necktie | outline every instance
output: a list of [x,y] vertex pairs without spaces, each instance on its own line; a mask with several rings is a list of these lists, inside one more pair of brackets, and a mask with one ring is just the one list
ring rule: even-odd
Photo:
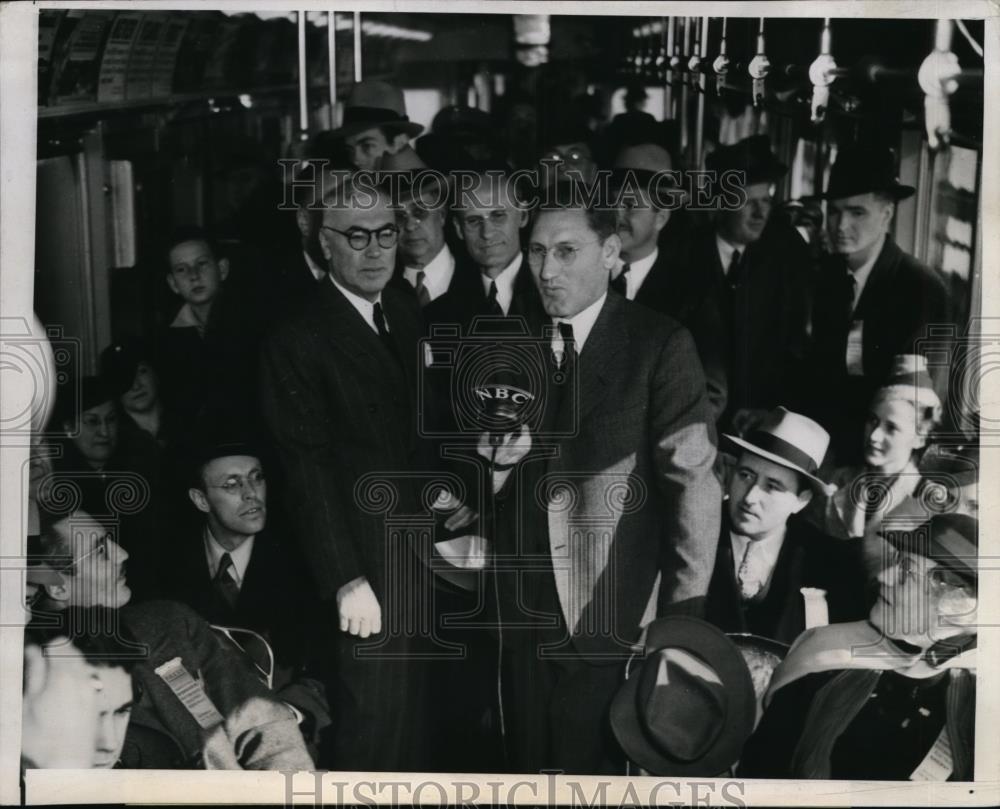
[[630,263],[625,263],[622,268],[621,272],[610,283],[611,288],[618,293],[627,298],[627,274],[630,270]]
[[490,315],[500,317],[505,316],[497,298],[498,291],[495,281],[491,281],[490,288],[488,294],[488,310]]
[[756,578],[751,575],[750,566],[750,561],[751,551],[754,547],[755,543],[751,541],[748,543],[740,564],[737,574],[737,581],[739,585],[742,599],[746,601],[752,600],[759,593],[761,584]]
[[727,273],[727,280],[731,288],[739,286],[742,282],[741,262],[742,256],[739,250],[734,250],[731,259]]
[[216,589],[230,607],[234,608],[238,599],[239,593],[239,588],[235,580],[234,573],[234,566],[231,557],[229,553],[224,553],[221,558],[219,564],[213,583]]
[[575,356],[575,344],[572,325],[567,322],[560,322],[558,325],[558,338],[553,341],[552,350],[553,361],[557,369],[564,370],[570,366]]
[[857,280],[853,272],[847,270],[845,274],[843,291],[844,299],[843,303],[844,307],[845,315],[844,319],[845,323],[850,324],[853,317],[854,303],[857,287]]
[[390,354],[398,361],[398,357],[395,345],[388,330],[386,320],[380,302],[375,302],[373,312],[373,320],[379,337]]
[[423,307],[431,302],[430,294],[424,283],[426,277],[424,270],[417,271],[414,289],[420,306]]

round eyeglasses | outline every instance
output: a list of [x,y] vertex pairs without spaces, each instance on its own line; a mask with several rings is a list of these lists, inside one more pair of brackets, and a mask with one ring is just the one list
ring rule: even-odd
[[551,249],[539,244],[531,244],[528,248],[527,254],[529,266],[535,269],[540,268],[551,251],[554,258],[561,266],[568,267],[574,263],[581,248],[601,241],[598,239],[576,245],[565,243],[556,244]]
[[396,225],[387,225],[375,230],[371,230],[355,226],[346,231],[323,225],[323,229],[330,230],[344,236],[351,248],[357,251],[362,251],[368,248],[374,235],[379,247],[387,249],[396,245],[398,238],[399,230]]

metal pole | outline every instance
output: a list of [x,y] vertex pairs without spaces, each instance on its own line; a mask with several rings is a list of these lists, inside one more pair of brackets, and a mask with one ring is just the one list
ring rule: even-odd
[[[695,142],[693,160],[694,168],[700,168],[703,148],[704,134],[705,102],[707,87],[707,76],[703,71],[698,77],[699,87],[695,136]],[[702,71],[708,70],[707,58],[708,50],[709,18],[705,16],[701,23],[700,54],[700,64]]]
[[665,72],[664,93],[664,120],[672,120],[674,116],[674,112],[673,108],[674,104],[672,83],[673,79],[673,71],[671,65],[671,61],[674,55],[675,21],[675,17],[669,17],[667,23],[666,46],[665,44],[666,51],[665,55],[667,68]]
[[[680,129],[680,141],[679,146],[681,153],[686,155],[689,145],[688,129],[689,123],[688,101],[689,93],[688,84],[683,74],[681,78],[679,123]],[[693,18],[683,17],[683,42],[682,61],[688,57],[691,45],[691,25]]]
[[306,11],[297,11],[298,33],[298,68],[299,90],[299,122],[301,132],[307,132],[309,128],[307,88],[306,31]]
[[327,30],[328,40],[328,82],[330,110],[329,115],[329,128],[334,130],[337,126],[337,80],[336,57],[336,40],[335,12],[331,10],[327,11],[328,22]]
[[361,14],[358,10],[353,13],[354,25],[353,33],[354,43],[354,74],[355,82],[360,82],[362,79],[362,56],[361,49],[362,45]]

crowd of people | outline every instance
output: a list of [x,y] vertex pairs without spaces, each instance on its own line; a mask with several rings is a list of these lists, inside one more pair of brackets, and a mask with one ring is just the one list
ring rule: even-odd
[[[915,190],[897,181],[892,152],[873,143],[841,145],[824,193],[827,241],[819,248],[793,206],[777,210],[774,185],[787,173],[764,134],[716,147],[707,158],[709,205],[693,200],[665,127],[632,110],[599,133],[567,132],[546,147],[532,198],[477,110],[446,109],[422,138],[395,86],[366,80],[351,91],[332,164],[314,159],[290,178],[300,242],[267,280],[265,301],[234,281],[239,271],[205,230],[179,230],[164,248],[163,282],[177,298],[176,315],[154,338],[123,337],[101,353],[101,373],[65,387],[51,423],[63,437],[34,446],[28,545],[32,624],[26,637],[23,762],[28,766],[541,772],[815,778],[965,780],[972,777],[978,540],[975,459],[935,440],[947,411],[947,368],[926,362],[920,340],[952,311],[939,273],[902,251],[891,238],[895,204]],[[57,712],[70,703],[81,726],[64,733]]]

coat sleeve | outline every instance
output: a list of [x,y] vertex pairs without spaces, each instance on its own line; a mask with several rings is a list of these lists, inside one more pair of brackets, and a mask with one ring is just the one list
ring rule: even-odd
[[[294,714],[287,706],[277,700],[237,656],[215,638],[210,627],[192,611],[184,609],[179,614],[187,623],[189,640],[193,647],[199,673],[207,693],[224,717],[223,728],[231,744],[235,759],[241,768],[255,770],[313,769],[313,763],[307,751]],[[222,766],[212,752],[217,749],[218,740],[213,744],[206,738],[206,763],[211,766]]]
[[652,427],[655,444],[655,464],[660,493],[665,501],[664,548],[659,612],[701,612],[712,574],[720,527],[721,488],[713,469],[716,458],[716,435],[701,368],[691,336],[684,328],[678,328],[664,342],[655,368],[651,394]]
[[350,504],[345,502],[344,485],[339,478],[337,464],[343,463],[332,421],[336,416],[323,387],[324,373],[317,358],[316,342],[289,331],[279,331],[269,338],[262,351],[261,398],[265,421],[275,442],[285,474],[287,489],[296,496],[288,509],[296,535],[300,538],[303,554],[314,576],[321,600],[332,598],[341,586],[366,573],[360,553],[358,531],[352,526]]

